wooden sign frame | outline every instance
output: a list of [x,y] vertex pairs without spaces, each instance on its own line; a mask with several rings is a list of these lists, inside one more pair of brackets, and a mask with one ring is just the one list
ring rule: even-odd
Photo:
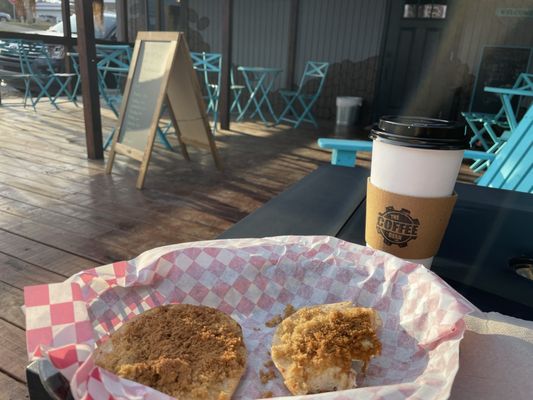
[[[187,145],[210,149],[216,166],[221,171],[222,166],[211,130],[207,116],[205,104],[197,77],[193,67],[188,48],[182,32],[139,32],[137,36],[120,109],[119,117],[112,144],[106,169],[107,174],[111,173],[115,157],[117,153],[141,162],[138,178],[136,184],[137,189],[143,188],[146,175],[156,135],[161,112],[165,100],[167,104],[171,120],[183,155],[186,160],[190,162]],[[136,70],[141,67],[143,61],[140,56],[140,49],[144,42],[170,42],[170,51],[172,55],[168,59],[163,71],[161,89],[155,101],[155,111],[149,124],[149,133],[144,151],[120,142],[125,128],[124,123]],[[197,116],[190,120],[178,118],[180,102],[183,106],[184,101],[196,108]],[[191,84],[186,88],[192,91],[193,98],[180,98],[181,93],[186,91],[180,90],[184,84]],[[192,129],[192,134],[182,133],[179,125],[187,125],[186,129]],[[188,123],[194,123],[193,128]],[[179,75],[175,72],[179,70]]]

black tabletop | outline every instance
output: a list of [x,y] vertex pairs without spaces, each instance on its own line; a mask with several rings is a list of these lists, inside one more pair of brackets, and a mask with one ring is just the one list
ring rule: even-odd
[[[509,266],[509,259],[519,256],[533,257],[533,195],[529,194],[458,183],[455,189],[459,197],[440,248],[431,269],[483,311],[495,311],[525,319],[533,320],[533,282],[517,275]],[[222,234],[219,238],[234,238],[259,237],[294,234],[301,235],[330,235],[355,243],[364,244],[366,181],[370,171],[358,167],[354,168],[323,166],[315,171]]]

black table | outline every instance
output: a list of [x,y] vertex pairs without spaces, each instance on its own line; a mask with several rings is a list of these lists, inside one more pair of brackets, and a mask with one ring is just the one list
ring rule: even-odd
[[[520,256],[533,257],[533,195],[457,183],[456,188],[458,199],[440,249],[431,269],[483,311],[496,311],[523,319],[533,320],[533,282],[517,275],[508,265],[509,258]],[[283,235],[327,235],[364,245],[366,182],[370,171],[359,167],[351,168],[327,165],[319,168],[223,233],[219,238],[252,238]],[[44,375],[47,388],[56,387],[55,391],[65,391],[64,379],[45,363],[33,363],[27,370],[30,399],[35,400],[51,400],[41,382]]]
[[[432,270],[483,311],[494,311],[524,319],[533,320],[533,282],[517,275],[509,266],[509,259],[519,256],[533,257],[533,195],[458,183],[455,189],[459,196],[440,249],[432,265]],[[219,238],[240,238],[285,235],[330,235],[348,241],[364,245],[366,182],[370,171],[359,167],[352,168],[333,166],[322,166],[253,213],[246,217],[222,234]]]

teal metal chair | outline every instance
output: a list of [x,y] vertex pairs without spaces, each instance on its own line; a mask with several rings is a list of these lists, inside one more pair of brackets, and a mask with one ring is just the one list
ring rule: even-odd
[[[118,119],[123,95],[124,86],[127,78],[132,57],[132,48],[128,45],[118,45],[96,44],[98,82],[99,90],[101,97],[105,103]],[[172,150],[172,146],[161,130],[158,127],[157,134],[158,138],[166,148]],[[114,127],[104,143],[104,149],[107,149],[111,143],[116,130]],[[77,55],[73,54],[73,59],[78,61]]]
[[[486,151],[494,152],[494,146],[499,147],[498,145],[502,140],[495,131],[495,127],[503,128],[505,130],[511,129],[515,126],[518,109],[520,107],[524,90],[533,90],[533,74],[521,73],[511,88],[508,89],[515,93],[506,97],[500,109],[496,114],[473,112],[461,112],[468,126],[472,130],[473,135],[470,141],[470,147],[479,142]],[[514,96],[520,97],[515,103],[515,107],[511,104]]]
[[1,75],[8,79],[23,79],[25,88],[24,95],[24,107],[29,99],[34,109],[38,102],[45,96],[55,108],[58,108],[56,101],[63,93],[72,101],[76,101],[68,87],[68,86],[75,74],[58,72],[54,70],[46,45],[40,41],[18,40],[2,41],[1,49],[2,54],[18,62],[17,72],[12,73],[6,72]]
[[77,93],[78,93],[81,82],[81,76],[79,66],[79,54],[75,52],[68,52],[67,55],[69,58],[72,68],[73,69],[76,76],[75,77],[75,82],[73,86],[72,92],[75,99],[77,100]]
[[[533,193],[533,106],[531,106],[519,123],[504,147],[496,154],[466,149],[464,158],[490,161],[489,167],[477,182],[478,185],[496,188]],[[331,164],[336,165],[354,167],[356,160],[357,151],[372,152],[372,141],[334,139],[320,138],[318,142],[319,147],[332,150]]]
[[241,115],[243,110],[240,100],[242,94],[245,89],[245,85],[240,84],[236,83],[233,68],[230,71],[230,90],[233,96],[233,100],[230,109],[230,114],[236,111],[238,115]]
[[[218,107],[220,94],[221,80],[222,55],[220,53],[190,52],[193,67],[201,78],[203,91],[203,96],[207,106],[207,113],[213,113],[213,121],[212,132],[215,134],[218,120]],[[168,122],[163,128],[159,128],[165,138],[172,126],[172,122]],[[167,110],[165,106],[161,113],[165,114]]]
[[[329,63],[323,62],[308,61],[298,87],[297,91],[285,90],[278,91],[285,103],[285,108],[278,118],[277,123],[284,121],[292,123],[295,128],[298,128],[303,121],[308,122],[318,127],[315,119],[312,114],[311,109],[318,99],[322,91],[329,66]],[[314,90],[308,91],[307,85],[314,86]]]
[[22,80],[24,83],[24,95],[23,104],[25,108],[27,105],[27,100],[31,95],[30,85],[31,79],[31,75],[23,72],[24,70],[24,65],[22,55],[18,41],[14,40],[8,40],[2,39],[0,42],[0,55],[2,58],[4,69],[0,70],[0,80],[9,83],[9,82]]
[[98,60],[97,66],[99,90],[101,95],[105,102],[117,117],[119,112],[120,104],[122,100],[122,94],[131,62],[132,54],[132,48],[128,45],[110,45],[96,44],[96,52]]
[[[69,100],[75,102],[75,98],[67,86],[76,75],[73,73],[64,73],[55,71],[50,58],[45,44],[40,41],[17,40],[17,44],[22,60],[22,73],[30,75],[30,92],[32,91],[32,82],[37,90],[37,96],[30,95],[30,100],[34,108],[39,101],[44,97],[48,98],[51,104],[57,109],[59,108],[56,101],[62,94],[65,94]],[[54,84],[55,93],[51,93]]]
[[[486,87],[485,91],[499,95],[502,102],[502,107],[497,114],[462,113],[468,125],[472,130],[475,133],[470,142],[470,146],[478,140],[488,153],[497,154],[506,143],[513,131],[517,125],[518,114],[524,97],[533,97],[533,74],[521,73],[518,77],[512,88],[496,88]],[[478,160],[470,166],[475,172],[479,172],[488,167],[488,163],[482,160]],[[486,133],[492,143],[487,149],[488,144],[482,137]],[[504,130],[499,136],[495,130],[495,126]],[[519,97],[515,99],[513,108],[513,98]]]
[[193,67],[202,78],[203,82],[204,95],[207,105],[207,113],[213,113],[213,125],[212,130],[215,134],[218,120],[218,106],[220,94],[221,80],[222,54],[218,53],[192,52],[190,54],[192,59]]

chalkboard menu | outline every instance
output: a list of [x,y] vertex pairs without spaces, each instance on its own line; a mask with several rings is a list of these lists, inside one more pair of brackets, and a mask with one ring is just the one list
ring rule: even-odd
[[[138,57],[146,61],[136,63],[130,90],[118,141],[140,151],[144,151],[150,135],[152,120],[156,116],[157,100],[160,96],[160,93],[165,93],[164,83],[164,77],[169,60],[173,55],[170,50],[171,42],[153,41],[141,41]],[[158,60],[158,62],[148,62],[148,60]]]
[[189,51],[182,33],[174,32],[139,32],[135,45],[116,130],[118,134],[114,135],[112,147],[110,151],[106,172],[111,173],[116,153],[135,159],[141,163],[136,186],[139,190],[143,187],[164,101],[168,103],[168,110],[184,158],[190,161],[186,146],[190,145],[210,149],[217,168],[222,169],[215,143],[210,129],[198,80],[194,71]]
[[474,112],[497,113],[502,106],[501,102],[498,96],[484,91],[485,86],[508,88],[512,87],[520,73],[528,71],[531,55],[531,48],[525,47],[488,46],[484,48],[478,71],[472,96],[470,110]]

